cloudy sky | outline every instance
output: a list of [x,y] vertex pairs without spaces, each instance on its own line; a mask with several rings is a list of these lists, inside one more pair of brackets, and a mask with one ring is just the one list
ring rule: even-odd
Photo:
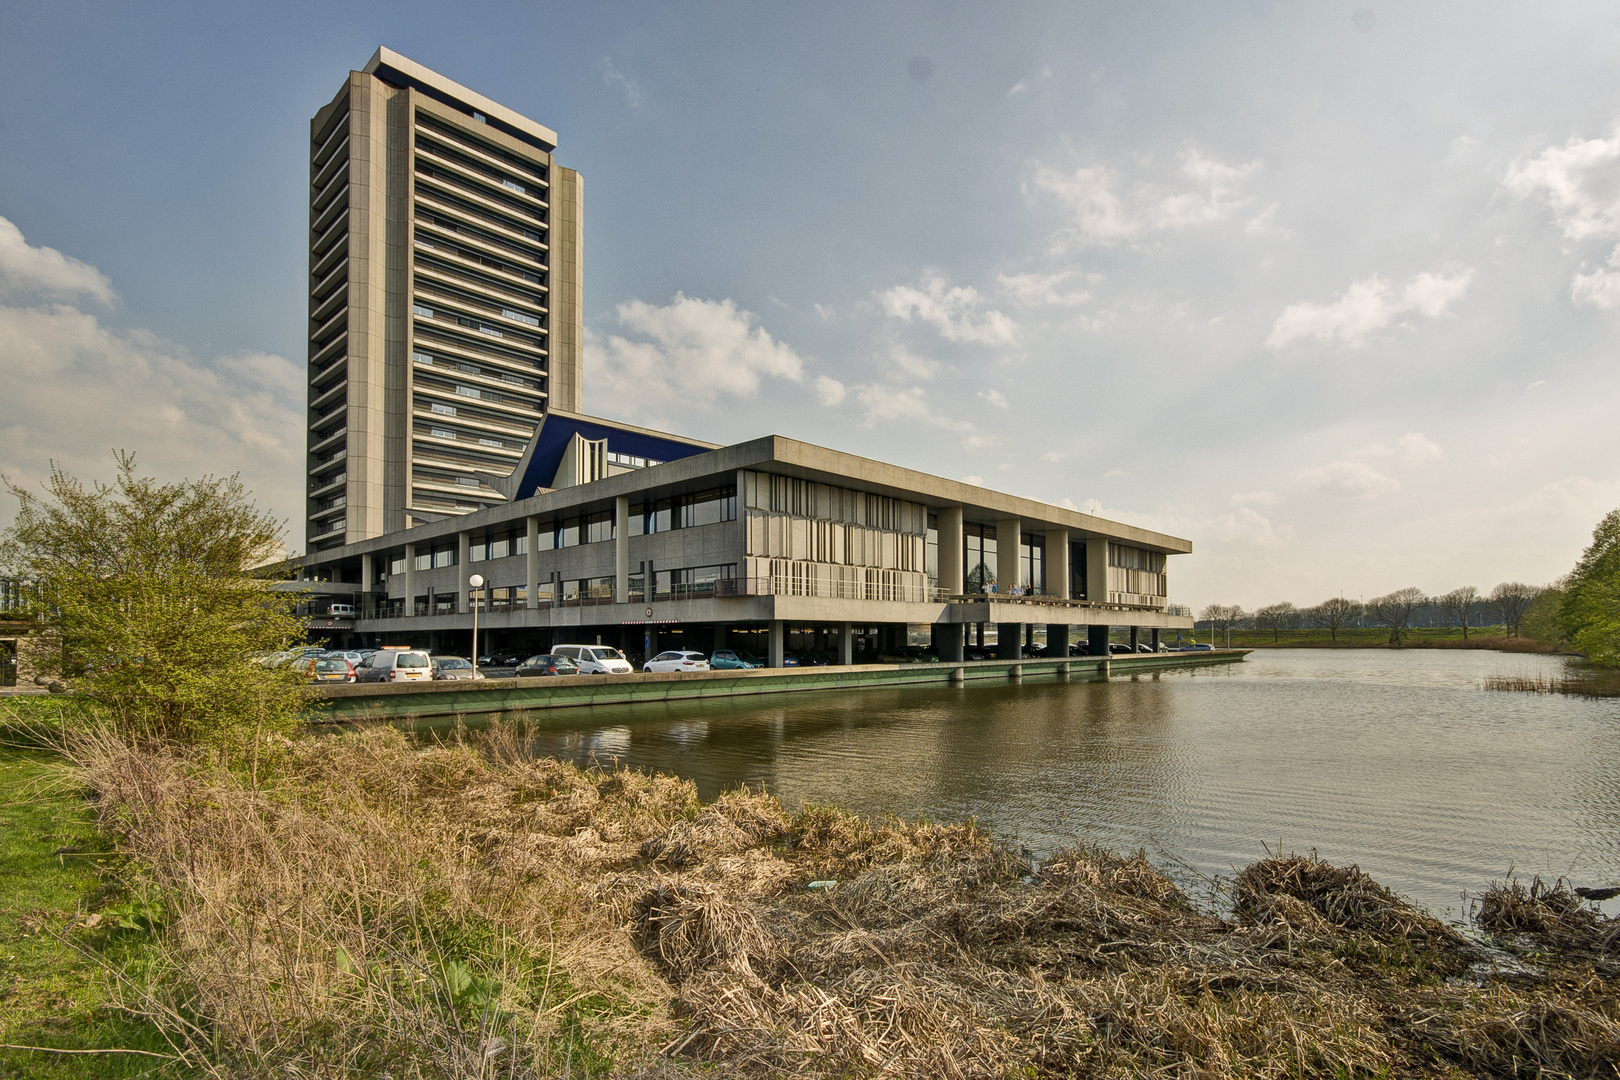
[[108,475],[112,446],[133,448],[163,476],[237,471],[300,533],[306,122],[383,43],[558,130],[560,160],[586,177],[587,408],[724,442],[775,432],[1188,536],[1196,551],[1171,567],[1173,600],[1246,604],[1553,578],[1570,568],[1600,516],[1620,502],[1620,9],[1612,3],[1222,3],[480,4],[86,4],[15,0],[0,11],[0,471],[31,482],[54,460],[82,475]]

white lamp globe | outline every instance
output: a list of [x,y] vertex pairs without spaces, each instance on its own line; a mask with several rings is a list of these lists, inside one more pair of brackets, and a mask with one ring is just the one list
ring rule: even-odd
[[481,588],[484,584],[484,578],[478,574],[473,574],[468,580],[469,585],[474,589]]

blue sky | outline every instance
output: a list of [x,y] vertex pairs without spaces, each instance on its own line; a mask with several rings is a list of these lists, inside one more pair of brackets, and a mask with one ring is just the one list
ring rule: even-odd
[[1570,567],[1600,515],[1620,504],[1620,372],[1614,362],[1620,318],[1620,11],[1610,3],[1343,4],[1248,1],[1229,4],[811,4],[114,5],[12,2],[0,17],[0,470],[25,481],[43,477],[52,458],[83,474],[106,475],[112,445],[134,448],[164,476],[237,470],[299,535],[307,118],[383,43],[559,131],[559,160],[585,175],[588,409],[724,442],[775,432],[1138,522],[1193,539],[1197,552],[1172,566],[1174,600],[1247,604],[1553,578]]

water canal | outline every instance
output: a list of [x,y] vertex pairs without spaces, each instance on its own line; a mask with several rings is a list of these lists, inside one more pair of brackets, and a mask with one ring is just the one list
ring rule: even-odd
[[593,758],[689,776],[707,798],[737,784],[764,785],[791,806],[818,801],[862,812],[977,818],[997,834],[1039,852],[1079,839],[1181,861],[1205,875],[1227,874],[1272,850],[1317,851],[1334,862],[1353,862],[1437,913],[1462,911],[1462,894],[1510,871],[1570,876],[1576,884],[1620,884],[1620,701],[1484,691],[1486,675],[1548,675],[1564,664],[1560,658],[1468,651],[1276,650],[1256,652],[1240,664],[1119,680],[841,692],[570,711],[537,737],[535,751],[584,763]]

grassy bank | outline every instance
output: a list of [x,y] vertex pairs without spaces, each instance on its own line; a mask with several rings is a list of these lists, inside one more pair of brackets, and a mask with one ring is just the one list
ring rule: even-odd
[[52,729],[64,706],[57,700],[42,698],[10,701],[30,723],[25,729],[12,722],[0,727],[0,1045],[0,1077],[164,1077],[187,1075],[168,1061],[173,1052],[157,1026],[117,1007],[107,974],[107,965],[141,973],[151,940],[145,928],[130,926],[128,897],[119,885],[119,859],[100,830],[77,782],[65,776],[60,756],[38,744],[39,728]]
[[131,746],[111,737],[78,737],[69,753],[100,830],[126,860],[121,879],[159,913],[126,1005],[153,1018],[206,1071],[215,1075],[488,1077],[585,1076],[1302,1077],[1614,1076],[1620,1053],[1620,931],[1562,888],[1499,886],[1475,912],[1490,948],[1415,910],[1356,870],[1304,858],[1273,858],[1247,868],[1213,906],[1189,897],[1144,858],[1077,847],[1030,866],[968,823],[869,821],[817,806],[790,814],[770,796],[736,791],[704,806],[688,781],[530,758],[516,729],[498,726],[479,740],[420,750],[387,728],[286,743],[254,788],[198,759]]
[[[1335,640],[1326,630],[1307,628],[1278,631],[1275,635],[1271,630],[1234,629],[1230,635],[1233,648],[1389,648],[1387,629],[1378,627],[1340,629]],[[1403,632],[1403,648],[1478,649],[1535,653],[1555,653],[1560,651],[1556,645],[1523,637],[1506,637],[1502,627],[1470,628],[1467,640],[1457,628],[1415,628]],[[1211,636],[1206,628],[1197,633],[1198,642],[1208,642]],[[1225,645],[1226,637],[1224,633],[1217,635],[1220,645]]]

